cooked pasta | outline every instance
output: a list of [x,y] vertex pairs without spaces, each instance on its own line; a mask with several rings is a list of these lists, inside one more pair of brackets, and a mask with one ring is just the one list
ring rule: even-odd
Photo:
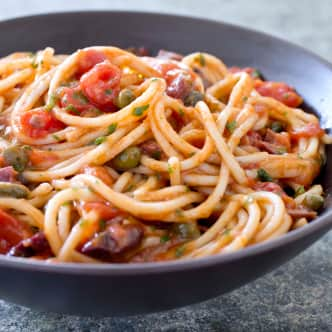
[[144,262],[194,258],[229,252],[272,239],[305,225],[316,217],[324,202],[322,185],[313,183],[325,161],[324,145],[332,142],[320,126],[317,117],[300,109],[303,99],[286,83],[264,81],[260,73],[252,68],[227,67],[221,60],[207,53],[195,53],[185,56],[162,50],[154,58],[141,51],[135,55],[135,49],[127,50],[111,47],[96,46],[77,51],[70,55],[56,55],[50,47],[36,53],[14,53],[0,60],[0,254],[41,259],[51,262],[111,263],[116,262]]

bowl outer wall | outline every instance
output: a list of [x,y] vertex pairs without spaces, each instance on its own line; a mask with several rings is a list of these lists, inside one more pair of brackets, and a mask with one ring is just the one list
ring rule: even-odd
[[[48,310],[69,313],[109,315],[123,315],[156,311],[201,301],[233,289],[267,272],[293,257],[316,240],[332,226],[329,197],[327,207],[322,216],[309,225],[273,241],[255,246],[236,253],[183,262],[181,261],[152,264],[85,266],[74,264],[58,264],[52,265],[19,259],[0,257],[0,273],[1,277],[0,296],[5,299],[41,310]],[[153,51],[162,48],[184,53],[206,51],[222,58],[228,65],[251,66],[259,68],[266,78],[285,81],[296,87],[300,94],[305,97],[306,107],[320,115],[323,125],[330,127],[332,102],[332,68],[323,60],[292,44],[270,36],[223,23],[179,16],[124,12],[82,12],[42,15],[0,22],[0,57],[14,51],[34,51],[51,45],[58,52],[71,52],[78,48],[94,45],[115,45],[121,47],[145,45]],[[328,158],[328,165],[322,177],[325,188],[329,193],[332,183],[327,171],[330,167],[332,158]]]

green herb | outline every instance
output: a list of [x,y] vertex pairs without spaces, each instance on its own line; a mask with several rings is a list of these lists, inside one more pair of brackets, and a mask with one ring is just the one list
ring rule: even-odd
[[191,188],[188,186],[186,186],[186,190],[184,191],[188,192],[191,192]]
[[68,201],[64,203],[63,202],[62,206],[70,206],[71,203],[72,202]]
[[105,92],[106,95],[111,95],[113,91],[112,89],[106,89]]
[[51,95],[49,101],[49,102],[46,106],[46,110],[50,111],[51,110],[53,109],[57,101],[58,101],[58,97],[54,95]]
[[33,56],[33,59],[31,64],[32,68],[36,69],[38,67],[38,63],[36,61],[36,56],[37,55]]
[[32,147],[28,145],[24,145],[22,146],[23,150],[30,151],[32,151]]
[[169,241],[170,239],[169,235],[166,234],[166,235],[161,236],[160,239],[160,243],[165,243]]
[[287,151],[286,147],[279,147],[278,149],[277,147],[276,153],[279,154],[283,154],[287,153]]
[[183,109],[180,108],[178,112],[180,116],[184,116],[185,114],[183,110]]
[[173,169],[171,166],[171,165],[168,164],[168,173],[171,174],[172,174],[174,170]]
[[229,236],[231,232],[231,229],[225,229],[222,234],[224,236]]
[[257,179],[258,179],[263,182],[272,182],[273,180],[273,178],[263,169],[261,168],[257,170]]
[[153,78],[151,81],[151,82],[155,82],[158,81],[158,78]]
[[160,160],[161,156],[161,151],[157,150],[155,151],[153,151],[151,155],[152,157],[153,158],[159,160]]
[[137,116],[141,116],[144,112],[146,110],[149,108],[149,104],[148,104],[146,105],[145,105],[134,108],[133,113],[133,115]]
[[196,153],[197,152],[192,152],[188,155],[191,157],[193,157]]
[[226,126],[227,130],[231,133],[233,133],[235,129],[237,126],[237,122],[235,120],[231,120],[233,121],[227,122]]
[[94,142],[95,145],[99,145],[106,141],[107,140],[106,136],[99,136],[101,137],[97,137]]
[[304,193],[305,191],[305,189],[303,185],[301,185],[297,187],[295,191],[295,197],[296,197]]
[[60,137],[55,134],[53,134],[52,137],[56,140],[58,141],[61,140]]
[[178,208],[178,209],[175,210],[175,214],[179,217],[183,217],[183,210]]
[[201,53],[199,53],[198,60],[199,63],[203,68],[206,64],[206,60],[203,54]]
[[288,99],[290,95],[289,93],[284,93],[282,97],[285,99]]
[[272,131],[279,133],[283,131],[284,130],[284,126],[282,122],[278,121],[273,121],[275,122],[272,122],[270,127]]
[[260,72],[256,69],[252,72],[251,76],[254,78],[260,78],[261,76]]
[[87,104],[88,102],[88,100],[86,96],[80,91],[75,91],[73,94],[73,98],[77,100],[81,103],[83,104]]
[[92,115],[99,115],[103,114],[103,112],[97,108],[93,108],[89,111],[93,112]]
[[244,101],[242,102],[246,102],[248,100],[248,96],[243,96],[242,100]]
[[79,224],[79,226],[83,228],[85,225],[86,227],[86,225],[88,221],[86,219],[82,219]]
[[108,130],[108,135],[113,134],[115,131],[117,127],[117,123],[111,123],[113,124],[109,125]]
[[185,247],[183,246],[179,246],[181,247],[176,248],[175,253],[175,257],[179,258],[180,257],[184,254],[185,250]]
[[100,219],[99,222],[99,229],[103,231],[105,229],[106,225],[106,221],[104,219]]
[[75,114],[80,114],[80,113],[76,107],[71,104],[70,104],[66,107],[66,111],[71,112]]

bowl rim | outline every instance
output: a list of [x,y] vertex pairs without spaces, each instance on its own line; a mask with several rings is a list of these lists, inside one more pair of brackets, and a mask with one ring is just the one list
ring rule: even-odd
[[[233,262],[260,254],[263,254],[298,240],[321,230],[326,232],[332,228],[332,207],[327,209],[312,222],[298,229],[293,230],[281,236],[234,252],[218,254],[200,258],[175,260],[162,262],[130,263],[105,263],[101,264],[81,263],[70,263],[56,262],[48,263],[44,261],[33,260],[25,258],[11,257],[0,255],[0,268],[6,267],[24,270],[30,270],[42,272],[49,272],[61,274],[107,275],[122,276],[127,275],[163,273],[198,269],[226,263]],[[239,25],[216,20],[187,15],[182,15],[166,13],[160,13],[152,11],[126,10],[74,10],[72,11],[58,11],[50,13],[43,13],[24,16],[19,16],[4,20],[0,20],[0,26],[8,24],[23,23],[26,21],[53,16],[57,17],[74,15],[79,16],[88,14],[107,15],[136,15],[177,19],[186,21],[195,21],[201,24],[214,24],[235,30],[243,33],[256,35],[273,40],[287,47],[291,47],[297,51],[303,53],[326,67],[326,70],[330,71],[332,76],[332,64],[323,58],[295,43],[288,41],[276,36]]]

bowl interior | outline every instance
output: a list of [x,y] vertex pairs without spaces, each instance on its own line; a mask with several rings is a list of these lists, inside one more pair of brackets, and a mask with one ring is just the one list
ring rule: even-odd
[[[258,68],[268,80],[284,81],[295,87],[300,94],[304,97],[306,109],[319,115],[325,128],[332,128],[332,116],[329,112],[332,108],[332,71],[329,64],[306,51],[292,44],[270,36],[234,26],[216,22],[176,16],[141,13],[119,12],[80,12],[43,15],[0,22],[0,57],[15,51],[34,51],[49,46],[54,47],[57,53],[69,53],[79,48],[95,45],[112,45],[126,48],[132,46],[145,46],[154,52],[160,49],[166,49],[185,54],[195,51],[202,51],[211,53],[221,58],[227,65],[250,66]],[[332,188],[332,179],[328,171],[332,166],[332,149],[327,147],[327,164],[322,173],[321,180],[328,194]],[[327,216],[331,214],[330,209],[332,202],[328,197],[325,211],[321,214]],[[321,223],[326,222],[327,218],[319,218],[313,223]]]

